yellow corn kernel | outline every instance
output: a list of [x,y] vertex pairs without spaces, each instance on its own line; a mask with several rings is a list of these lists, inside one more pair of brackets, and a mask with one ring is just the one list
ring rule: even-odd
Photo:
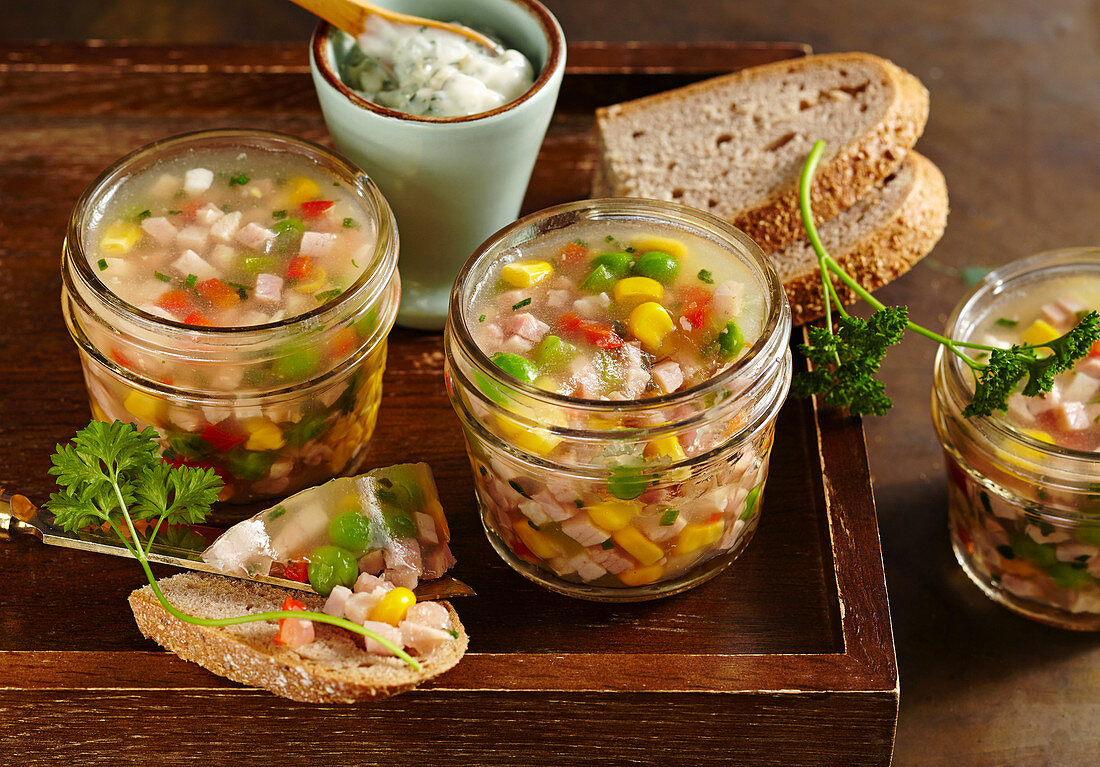
[[1031,578],[1039,575],[1039,571],[1037,567],[1031,563],[1025,560],[1015,559],[1008,559],[1001,557],[999,563],[1001,569],[1005,572],[1021,578]]
[[130,252],[142,237],[142,230],[138,225],[119,220],[109,225],[100,240],[99,246],[102,253],[108,255],[124,255]]
[[1037,345],[1044,344],[1057,339],[1060,335],[1056,329],[1046,322],[1042,320],[1036,320],[1022,336],[1023,343],[1030,345]]
[[512,444],[521,450],[543,456],[548,455],[562,442],[562,438],[545,429],[527,427],[507,416],[498,414],[496,417],[499,430],[504,437]]
[[337,502],[337,514],[344,513],[350,511],[362,511],[362,505],[358,494],[346,494]]
[[502,278],[510,285],[517,288],[527,288],[539,282],[553,272],[553,268],[547,261],[522,261],[509,264],[502,268]]
[[287,192],[287,199],[289,204],[294,205],[299,205],[304,202],[314,199],[319,195],[319,186],[311,179],[299,176],[292,178],[288,181]]
[[109,422],[115,419],[113,419],[108,417],[106,413],[100,405],[96,401],[92,400],[90,406],[92,413],[96,420]]
[[668,238],[660,237],[646,237],[631,243],[635,253],[643,254],[649,251],[662,251],[680,260],[687,256],[688,250],[686,246],[680,241]]
[[282,448],[286,443],[281,429],[275,424],[263,417],[247,419],[245,426],[249,432],[249,436],[245,445],[246,449],[256,451],[276,450]]
[[658,353],[665,339],[674,330],[674,323],[667,310],[658,303],[647,302],[639,305],[631,312],[628,322],[628,331],[642,343],[646,350],[652,353]]
[[[994,452],[1003,464],[1018,465],[1042,461],[1044,456],[1040,451],[1027,447],[1014,445],[1010,451],[997,447]],[[1053,444],[1054,440],[1050,434],[1044,431],[1036,429],[1020,429],[1020,431],[1038,441]]]
[[628,526],[640,509],[635,502],[612,500],[607,500],[590,505],[587,509],[592,522],[603,530],[612,531],[620,530]]
[[661,565],[656,565],[636,567],[619,574],[619,579],[624,585],[631,586],[640,586],[650,584],[656,582],[663,574],[665,568]]
[[543,560],[549,560],[564,555],[564,551],[557,542],[550,537],[533,528],[524,520],[516,524],[514,529],[520,539],[535,556]]
[[724,530],[725,522],[721,518],[713,522],[705,523],[694,523],[686,525],[677,538],[677,546],[676,550],[678,554],[687,554],[714,543],[719,540]]
[[294,286],[297,291],[304,293],[313,293],[317,291],[326,284],[327,275],[323,267],[315,267],[312,271],[309,277],[300,281]]
[[615,543],[644,565],[648,566],[656,564],[663,556],[664,552],[662,548],[648,539],[640,530],[630,525],[612,533],[612,538]]
[[442,505],[438,500],[433,498],[426,502],[424,511],[435,523],[437,535],[441,541],[447,541],[450,537],[449,526]]
[[666,458],[676,462],[685,459],[686,455],[678,439],[675,435],[668,435],[649,442],[644,449],[644,455],[648,458]]
[[386,623],[396,627],[405,619],[408,609],[416,603],[416,596],[410,589],[403,587],[396,587],[385,594],[382,598],[370,611],[368,615],[369,620]]
[[124,401],[124,408],[134,416],[153,425],[160,425],[166,413],[166,405],[162,400],[137,391],[131,391]]
[[614,285],[613,292],[614,299],[617,303],[624,304],[646,301],[661,301],[664,295],[664,289],[660,282],[649,277],[632,276],[620,280]]

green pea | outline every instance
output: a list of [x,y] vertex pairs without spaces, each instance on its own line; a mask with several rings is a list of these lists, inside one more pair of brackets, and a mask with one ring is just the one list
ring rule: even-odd
[[1087,522],[1082,524],[1074,532],[1074,537],[1079,541],[1086,544],[1100,547],[1100,523]]
[[337,515],[330,523],[328,532],[330,540],[337,546],[353,551],[364,551],[370,548],[373,535],[370,523],[367,517],[355,509]]
[[324,432],[327,423],[328,413],[323,411],[313,413],[305,416],[297,423],[284,430],[284,435],[288,444],[294,447],[301,447]]
[[321,362],[320,352],[311,348],[303,348],[291,352],[282,357],[275,362],[273,367],[275,374],[286,380],[299,380],[304,378],[314,371]]
[[628,466],[619,466],[611,469],[607,482],[607,490],[612,496],[624,500],[631,500],[640,496],[650,484],[651,479],[643,473],[640,468]]
[[501,352],[493,355],[491,361],[510,376],[529,384],[535,381],[539,374],[537,367],[532,362],[517,354]]
[[266,475],[275,459],[276,451],[253,451],[240,448],[230,453],[228,459],[229,469],[235,477],[250,481],[258,480]]
[[1056,553],[1053,546],[1036,542],[1026,534],[1011,535],[1010,542],[1012,548],[1018,557],[1032,561],[1042,568],[1047,568],[1057,563]]
[[763,485],[761,484],[752,488],[746,496],[744,509],[738,518],[742,520],[750,519],[754,515]]
[[415,524],[411,516],[402,510],[393,506],[383,505],[382,509],[383,520],[389,534],[393,538],[415,538],[418,532]]
[[498,387],[483,374],[479,372],[475,372],[474,377],[477,388],[485,394],[492,401],[500,405],[508,405],[509,399],[499,387]]
[[547,370],[556,370],[562,368],[578,354],[578,348],[555,335],[546,335],[534,351],[535,361],[540,368]]
[[605,266],[610,273],[616,278],[620,279],[628,275],[634,258],[631,254],[623,252],[606,252],[600,254],[593,259],[592,263],[592,267]]
[[662,251],[648,251],[635,262],[633,270],[636,275],[650,278],[667,285],[674,281],[680,269],[680,263],[671,255]]
[[719,348],[719,353],[721,357],[727,360],[733,360],[741,350],[744,345],[744,337],[735,321],[730,320],[719,334],[717,339]]
[[1066,589],[1078,589],[1090,584],[1092,578],[1086,569],[1079,567],[1074,567],[1071,563],[1059,562],[1047,567],[1046,570],[1059,588]]
[[272,257],[263,255],[246,255],[241,259],[240,266],[242,271],[250,277],[254,277],[261,273],[270,273],[275,271],[276,267],[276,259]]
[[425,496],[421,481],[421,476],[417,473],[415,465],[399,464],[386,468],[383,475],[377,479],[377,496],[380,501],[410,512],[417,511],[423,508],[425,504]]
[[340,585],[350,588],[355,582],[359,574],[357,561],[351,551],[337,546],[324,545],[314,550],[309,556],[308,577],[311,584],[316,591],[323,596],[329,595],[335,586]]
[[597,265],[590,273],[581,284],[581,289],[587,292],[594,293],[601,293],[610,291],[618,279],[610,268],[605,265]]
[[373,332],[378,322],[378,309],[372,308],[359,320],[355,324],[355,329],[359,338],[364,339],[370,336]]
[[198,435],[189,433],[170,433],[168,437],[169,447],[177,454],[185,458],[199,458],[209,454],[213,451],[212,445]]

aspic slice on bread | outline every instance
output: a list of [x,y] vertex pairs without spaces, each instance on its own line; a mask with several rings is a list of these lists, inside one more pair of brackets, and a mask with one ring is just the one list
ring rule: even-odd
[[[453,607],[446,603],[456,640],[444,643],[427,656],[417,658],[423,668],[417,672],[398,658],[368,654],[350,632],[325,624],[315,623],[316,641],[296,650],[273,643],[278,627],[274,620],[219,627],[198,626],[180,621],[164,610],[148,585],[131,593],[129,603],[142,633],[182,658],[197,663],[216,674],[301,702],[344,703],[389,696],[412,688],[452,668],[464,656],[469,639]],[[200,573],[183,573],[157,582],[168,600],[174,607],[199,618],[222,618],[281,609],[285,597],[291,593],[311,610],[320,611],[326,599],[318,595],[291,591],[260,583]]]
[[[881,187],[873,190],[836,216],[818,225],[818,234],[826,251],[860,284],[869,290],[877,288],[906,272],[917,261],[931,251],[944,232],[948,211],[947,189],[943,174],[931,161],[914,151],[910,151],[899,169],[888,177]],[[787,292],[794,324],[803,324],[823,314],[822,286],[817,257],[809,243],[803,240],[770,255]],[[856,295],[839,281],[835,281],[841,301],[849,303],[856,301]]]
[[798,208],[797,181],[804,161],[817,138],[828,142],[811,192],[815,210],[821,221],[833,217],[895,171],[923,131],[929,108],[928,93],[916,78],[890,62],[866,53],[838,53],[812,56],[755,67],[652,96],[597,110],[597,141],[601,162],[595,174],[594,196],[626,196],[677,201],[710,212],[742,229],[770,254],[799,238],[803,232]]

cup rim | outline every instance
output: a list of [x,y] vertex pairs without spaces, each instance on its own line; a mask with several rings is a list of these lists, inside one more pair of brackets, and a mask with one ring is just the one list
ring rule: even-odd
[[415,123],[438,124],[458,124],[486,119],[510,112],[521,106],[547,87],[561,67],[565,56],[565,44],[564,35],[556,19],[544,5],[536,0],[505,0],[529,12],[539,24],[548,43],[548,55],[545,64],[531,86],[519,97],[494,109],[470,115],[452,117],[413,115],[376,104],[364,98],[344,83],[335,70],[329,55],[331,51],[330,39],[335,28],[329,22],[322,20],[315,29],[311,39],[311,65],[329,85],[355,106],[387,118]]

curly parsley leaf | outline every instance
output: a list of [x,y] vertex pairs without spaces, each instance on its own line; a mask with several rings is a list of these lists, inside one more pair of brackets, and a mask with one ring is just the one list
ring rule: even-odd
[[874,377],[888,348],[902,339],[908,320],[908,311],[903,307],[889,307],[873,313],[867,320],[845,315],[838,318],[836,333],[821,327],[808,328],[809,344],[800,345],[800,350],[814,365],[813,369],[799,375],[794,382],[794,393],[801,397],[822,393],[826,404],[835,407],[848,407],[851,413],[883,415],[893,404],[885,393],[885,386]]
[[130,510],[135,519],[163,519],[166,524],[193,524],[203,521],[218,496],[222,481],[212,469],[186,466],[175,467],[159,462],[144,468],[135,486],[136,501]]

